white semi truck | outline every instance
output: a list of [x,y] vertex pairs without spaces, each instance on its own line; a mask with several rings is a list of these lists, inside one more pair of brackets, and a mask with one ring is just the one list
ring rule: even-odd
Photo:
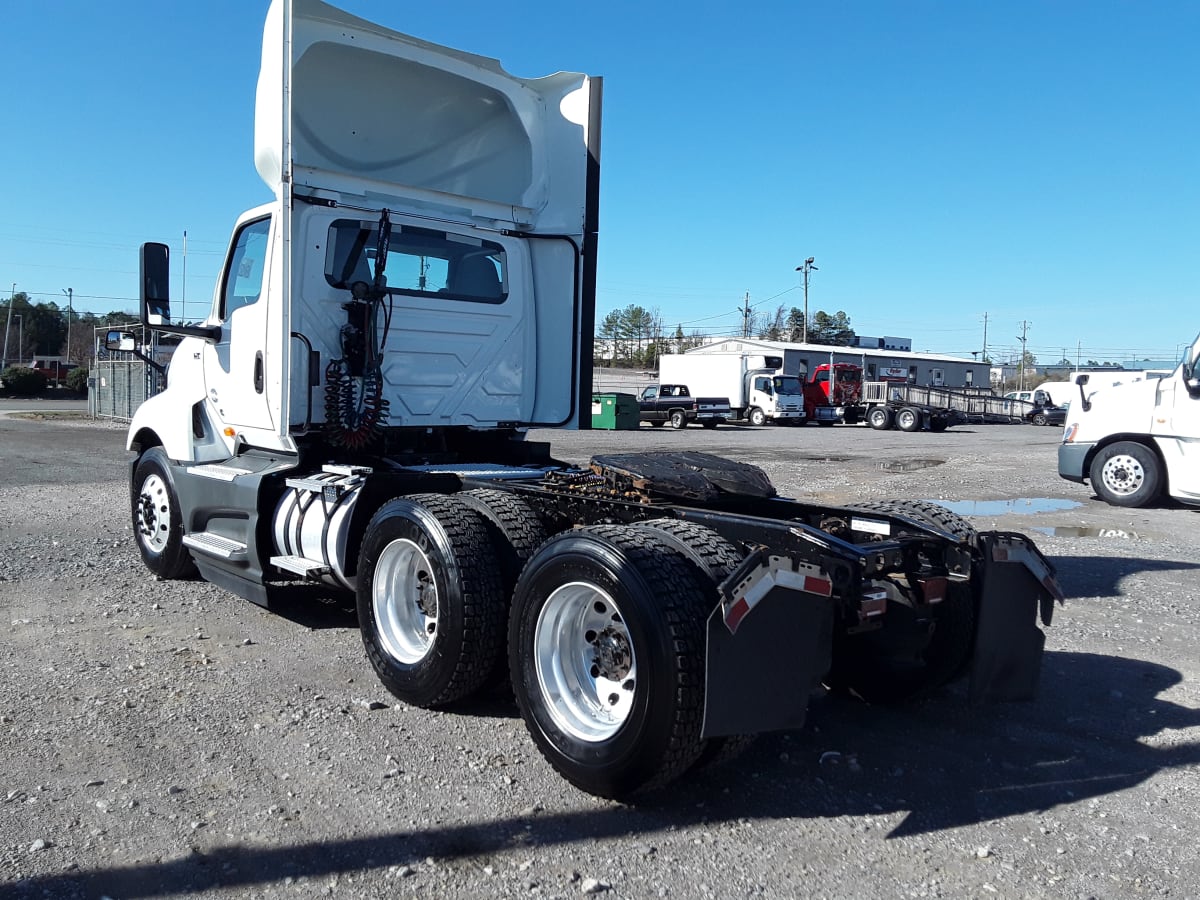
[[1057,456],[1060,476],[1081,483],[1088,479],[1097,495],[1110,504],[1128,507],[1145,507],[1165,495],[1190,505],[1200,505],[1200,336],[1184,350],[1178,367],[1168,375],[1095,388],[1086,374],[1077,376],[1077,394],[1070,404],[1064,437]]
[[693,395],[729,397],[733,420],[760,426],[768,422],[780,424],[803,424],[805,420],[803,387],[798,377],[782,374],[783,358],[739,353],[711,353],[707,354],[667,354],[659,357],[659,377],[661,382],[687,384]]
[[[550,764],[581,789],[613,798],[665,783],[698,764],[731,756],[753,733],[802,725],[811,689],[820,683],[876,700],[904,698],[970,672],[972,699],[1030,697],[1057,589],[1052,567],[1022,534],[977,531],[944,508],[914,500],[844,508],[780,499],[761,469],[690,451],[597,455],[585,469],[563,464],[526,435],[530,427],[587,428],[594,324],[601,80],[572,72],[534,79],[511,77],[496,61],[424,43],[310,0],[273,0],[267,15],[257,95],[254,163],[275,198],[238,218],[206,319],[188,326],[171,320],[168,247],[142,246],[141,317],[147,328],[182,338],[169,366],[167,387],[139,407],[129,429],[132,523],[142,560],[160,578],[202,577],[267,607],[305,583],[354,594],[367,658],[384,685],[403,702],[439,708],[508,680],[533,740]],[[129,332],[110,332],[107,346],[143,353]]]

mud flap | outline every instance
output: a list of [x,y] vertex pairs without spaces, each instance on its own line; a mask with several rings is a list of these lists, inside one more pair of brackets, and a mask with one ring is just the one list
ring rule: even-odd
[[1035,696],[1046,637],[1036,623],[1039,617],[1044,625],[1050,625],[1055,599],[1062,603],[1063,596],[1055,580],[1053,567],[1027,537],[1016,533],[987,532],[978,535],[983,556],[975,650],[970,677],[969,696],[970,702],[1029,700]]
[[742,597],[725,597],[709,617],[707,627],[706,691],[702,736],[706,738],[799,728],[804,724],[809,698],[829,668],[833,625],[833,600],[827,594],[806,592],[769,575],[759,580],[760,593],[747,608]]

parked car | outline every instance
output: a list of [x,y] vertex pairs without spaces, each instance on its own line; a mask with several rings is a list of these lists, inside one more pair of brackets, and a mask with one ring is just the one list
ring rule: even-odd
[[1041,406],[1035,406],[1033,410],[1026,414],[1026,421],[1035,425],[1048,425],[1062,427],[1065,423],[1069,405],[1045,405]]

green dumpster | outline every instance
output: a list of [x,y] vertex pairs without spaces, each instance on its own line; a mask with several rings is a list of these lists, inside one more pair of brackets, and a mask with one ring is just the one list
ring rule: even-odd
[[639,404],[635,395],[623,393],[593,394],[591,427],[595,429],[616,430],[636,430],[639,426]]

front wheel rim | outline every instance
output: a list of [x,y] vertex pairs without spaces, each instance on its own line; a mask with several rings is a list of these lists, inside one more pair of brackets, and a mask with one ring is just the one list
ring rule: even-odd
[[1101,474],[1105,487],[1115,494],[1123,496],[1130,496],[1140,490],[1145,481],[1146,474],[1142,465],[1135,457],[1125,454],[1121,454],[1108,459],[1104,464]]
[[372,606],[381,645],[389,655],[405,664],[416,664],[426,657],[436,640],[438,623],[439,597],[431,563],[422,549],[410,539],[398,539],[385,546],[379,556],[372,584]]
[[534,655],[538,685],[550,716],[558,727],[576,739],[589,743],[598,743],[612,738],[622,727],[631,714],[635,694],[637,671],[632,639],[620,610],[610,595],[595,585],[583,582],[573,582],[559,587],[550,594],[539,615],[534,634]]
[[135,512],[138,538],[146,548],[155,554],[161,554],[165,548],[170,536],[171,504],[169,488],[165,481],[157,474],[151,474],[143,482],[139,495]]

